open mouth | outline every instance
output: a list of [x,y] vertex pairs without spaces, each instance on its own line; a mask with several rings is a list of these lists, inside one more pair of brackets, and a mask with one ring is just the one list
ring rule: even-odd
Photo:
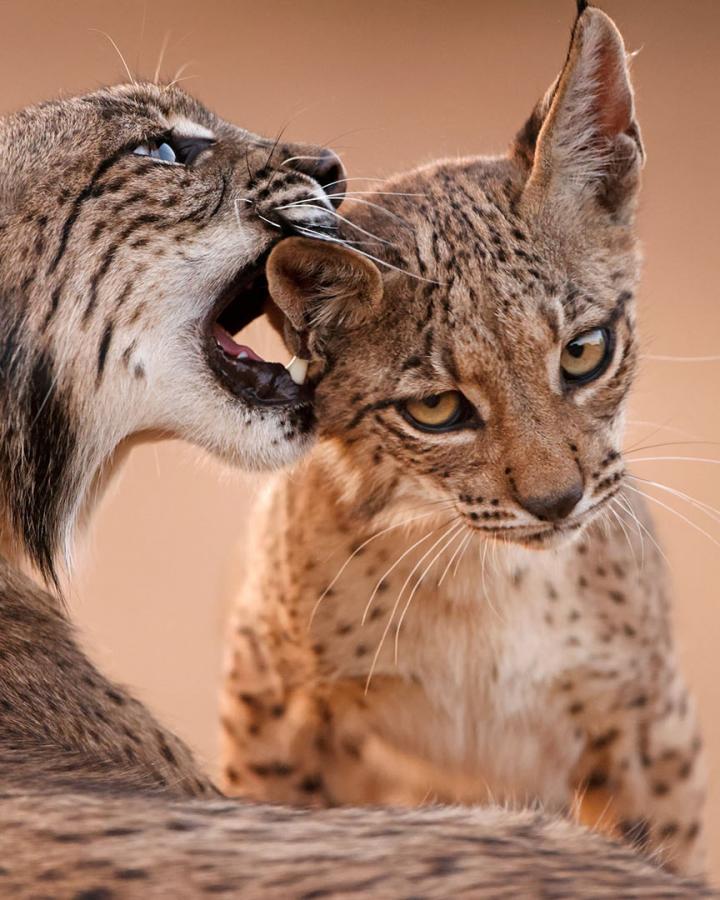
[[222,385],[233,395],[250,404],[271,407],[294,407],[310,405],[313,391],[305,381],[303,367],[296,365],[287,367],[280,363],[263,360],[252,348],[236,341],[237,334],[266,312],[270,302],[265,274],[265,263],[268,256],[266,252],[253,266],[244,268],[232,281],[217,300],[205,326],[205,342],[209,365]]

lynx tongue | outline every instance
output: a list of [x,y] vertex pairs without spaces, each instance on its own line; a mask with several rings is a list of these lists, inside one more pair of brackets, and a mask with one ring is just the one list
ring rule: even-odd
[[249,359],[261,362],[265,361],[261,357],[254,352],[250,347],[236,343],[228,331],[216,321],[213,326],[213,337],[221,349],[229,356],[236,359]]

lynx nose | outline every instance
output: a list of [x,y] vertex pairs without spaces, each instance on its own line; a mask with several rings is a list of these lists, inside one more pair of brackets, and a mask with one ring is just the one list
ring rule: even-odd
[[518,498],[519,504],[539,520],[555,522],[566,518],[573,510],[581,499],[584,491],[582,483],[578,482],[562,491],[538,497]]
[[334,207],[338,207],[344,198],[346,187],[346,171],[339,157],[332,150],[324,149],[316,156],[293,160],[293,168],[313,178],[320,183],[328,195],[328,198]]

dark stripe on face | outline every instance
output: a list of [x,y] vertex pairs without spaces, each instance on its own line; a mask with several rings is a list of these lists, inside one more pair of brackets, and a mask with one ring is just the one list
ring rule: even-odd
[[220,211],[227,192],[228,184],[228,178],[224,173],[222,176],[222,184],[218,199],[214,207],[208,215],[207,220],[210,221]]
[[371,412],[388,408],[394,405],[398,401],[392,400],[384,400],[368,404],[359,409],[347,426],[348,430],[354,429],[364,419],[367,414]]
[[102,263],[92,278],[90,286],[90,296],[82,317],[83,324],[86,323],[93,311],[97,302],[97,298],[99,287],[101,283],[108,271],[118,251],[119,247],[119,243],[113,243],[107,250]]
[[113,330],[113,322],[108,320],[99,345],[97,367],[97,386],[101,382],[110,345],[112,340]]
[[47,275],[52,274],[56,269],[66,250],[71,232],[80,214],[83,204],[92,196],[97,196],[97,182],[112,166],[128,152],[129,148],[123,147],[99,164],[89,182],[74,201],[62,228],[60,242],[55,255],[48,268]]
[[51,294],[51,304],[42,326],[43,333],[48,327],[58,309],[59,303],[64,285],[64,281],[62,281],[57,285],[55,286]]

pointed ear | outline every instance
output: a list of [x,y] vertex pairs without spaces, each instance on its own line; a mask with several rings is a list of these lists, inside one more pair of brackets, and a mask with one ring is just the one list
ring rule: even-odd
[[[351,250],[322,241],[296,237],[291,237],[280,242],[270,254],[266,268],[269,293],[274,303],[284,314],[294,331],[301,336],[326,328],[351,329],[361,325],[378,309],[383,293],[382,279],[378,269],[371,261]],[[295,350],[295,341],[290,340]]]
[[529,169],[525,198],[536,203],[549,196],[575,203],[592,194],[608,209],[615,211],[634,198],[639,182],[639,175],[645,156],[639,128],[635,118],[634,102],[623,39],[611,19],[604,13],[581,2],[564,68],[517,137],[514,148],[515,158]]

